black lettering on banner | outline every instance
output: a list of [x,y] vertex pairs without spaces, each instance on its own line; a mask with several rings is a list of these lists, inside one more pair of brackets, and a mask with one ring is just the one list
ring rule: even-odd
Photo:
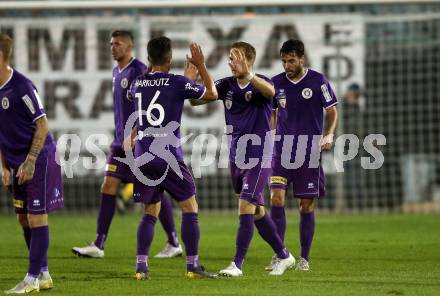
[[[57,80],[55,81],[45,81],[44,85],[45,103],[45,109],[47,117],[51,119],[56,118],[55,112],[57,103],[60,102],[63,106],[66,111],[69,115],[71,119],[78,119],[83,117],[79,109],[75,103],[75,100],[79,98],[80,92],[80,86],[77,81],[69,80]],[[65,94],[59,94],[60,91],[64,92]]]
[[59,71],[63,68],[66,58],[66,53],[70,47],[72,47],[74,56],[73,61],[75,70],[86,70],[86,50],[85,33],[84,29],[64,29],[60,43],[58,46],[54,44],[49,29],[45,28],[46,29],[40,28],[36,29],[30,28],[28,31],[28,52],[29,70],[34,71],[40,71],[41,66],[40,57],[42,42],[43,42],[45,50],[48,56],[48,61],[52,70]]
[[230,47],[232,44],[240,39],[247,27],[234,27],[227,33],[223,33],[220,28],[208,28],[207,30],[210,35],[212,39],[216,44],[206,60],[206,64],[208,68],[216,68],[224,55],[224,54],[229,55]]
[[[351,46],[353,42],[352,31],[353,33],[352,23],[348,22],[338,22],[334,23],[326,23],[324,26],[324,41],[327,46],[333,46],[336,53],[324,56],[323,61],[323,67],[325,75],[331,80],[345,80],[351,77],[354,71],[354,61],[341,53],[341,48]],[[338,74],[338,67],[340,71]]]
[[[301,39],[299,34],[296,28],[293,24],[278,24],[273,27],[265,46],[264,54],[258,67],[267,69],[272,67],[272,63],[275,61],[279,61],[280,57],[279,51],[283,42],[289,39]],[[306,49],[305,60],[308,61],[307,52],[307,47]],[[284,35],[284,39],[282,39]]]
[[112,92],[112,81],[110,80],[102,80],[99,88],[94,98],[93,106],[89,116],[89,118],[93,118],[95,119],[100,117],[101,112],[113,112],[113,102],[111,99],[110,103],[106,102],[106,98],[107,98],[109,94],[111,98]]
[[[333,54],[333,55],[324,56],[323,61],[323,69],[325,74],[328,79],[333,81],[340,80],[345,80],[349,78],[353,75],[354,69],[354,63],[349,57],[342,55]],[[341,72],[337,73],[336,69],[338,68],[338,62]]]

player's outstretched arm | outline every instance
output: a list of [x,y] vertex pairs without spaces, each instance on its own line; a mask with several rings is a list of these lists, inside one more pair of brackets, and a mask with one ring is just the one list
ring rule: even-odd
[[244,76],[263,96],[269,99],[273,98],[275,94],[275,90],[274,86],[270,83],[254,74],[247,64],[244,56],[242,52],[237,48],[233,48],[231,51],[232,60],[230,61],[230,65],[233,70],[240,74],[240,76]]
[[204,85],[206,89],[205,93],[200,99],[207,101],[215,101],[218,97],[217,89],[216,89],[213,78],[210,75],[207,69],[205,63],[205,59],[201,47],[196,43],[192,43],[190,46],[191,57],[187,57],[188,61],[196,66]]
[[35,168],[35,163],[38,156],[41,150],[45,143],[48,132],[48,122],[46,116],[43,116],[35,121],[36,127],[32,142],[32,144],[27,156],[24,162],[19,166],[17,174],[18,180],[19,185],[23,184],[32,179],[34,174]]
[[333,145],[333,141],[334,135],[337,125],[338,118],[338,114],[336,106],[333,106],[326,109],[326,111],[327,125],[320,144],[321,150],[325,151],[331,149]]

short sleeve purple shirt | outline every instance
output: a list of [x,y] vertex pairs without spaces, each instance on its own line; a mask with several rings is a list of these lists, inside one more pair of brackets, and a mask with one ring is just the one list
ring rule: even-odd
[[[35,86],[30,80],[16,70],[14,68],[10,79],[0,86],[0,99],[1,103],[0,112],[0,149],[10,167],[16,170],[21,163],[25,160],[31,146],[36,127],[35,121],[46,115],[42,103]],[[42,149],[42,153],[55,151],[55,144],[52,135],[48,133],[45,143]]]

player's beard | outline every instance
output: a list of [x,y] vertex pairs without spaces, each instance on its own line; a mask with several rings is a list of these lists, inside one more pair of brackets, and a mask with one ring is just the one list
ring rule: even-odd
[[289,79],[294,79],[298,78],[298,76],[302,73],[303,69],[303,67],[298,67],[298,68],[291,71],[287,72],[287,77],[288,75]]

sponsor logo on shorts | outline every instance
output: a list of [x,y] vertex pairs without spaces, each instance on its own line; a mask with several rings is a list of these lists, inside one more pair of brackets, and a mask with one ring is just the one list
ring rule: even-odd
[[113,164],[107,164],[105,168],[105,171],[112,172],[116,172],[117,168],[117,166]]
[[242,189],[244,190],[248,190],[249,189],[249,185],[250,184],[246,183],[244,184]]
[[287,185],[287,179],[283,177],[279,176],[272,176],[270,179],[270,183],[273,184],[280,184]]
[[311,89],[310,88],[306,88],[302,90],[302,95],[304,99],[310,99],[313,95],[313,93]]
[[24,208],[24,201],[22,200],[13,199],[13,203],[15,208]]
[[313,182],[309,182],[311,183],[308,183],[308,189],[314,189],[315,187],[314,183]]
[[1,103],[2,107],[4,110],[8,109],[10,105],[9,103],[9,99],[7,97],[3,97]]
[[34,207],[36,207],[40,206],[40,200],[33,200],[33,203],[32,203]]
[[57,198],[60,196],[60,190],[57,188],[55,188],[54,191],[54,197]]

